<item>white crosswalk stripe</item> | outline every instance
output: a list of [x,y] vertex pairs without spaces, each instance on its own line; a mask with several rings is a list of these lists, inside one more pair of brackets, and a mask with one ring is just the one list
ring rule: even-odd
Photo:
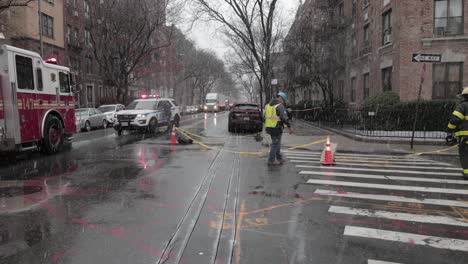
[[[419,171],[403,170],[381,169],[376,169],[378,168],[373,169],[354,167],[342,167],[336,166],[332,168],[335,170],[356,171],[381,172],[386,173],[412,174],[421,175],[434,175],[451,176],[455,176],[459,178],[460,178],[460,173],[445,172],[429,171]],[[296,165],[297,168],[312,169],[326,169],[330,167],[320,166],[298,165]]]
[[[336,158],[336,161],[341,161],[357,163],[379,164],[386,164],[405,165],[409,164],[426,165],[432,165],[436,164],[445,166],[449,167],[453,167],[453,166],[449,164],[430,162],[420,162],[416,163],[413,161],[405,161],[407,160],[401,161],[393,161],[389,160],[385,161],[377,161],[371,160],[373,161],[365,160]],[[299,160],[320,161],[320,157],[306,157],[292,156],[288,156],[290,159]]]
[[327,196],[331,196],[351,198],[359,199],[372,200],[384,201],[399,202],[412,203],[433,205],[461,207],[468,208],[468,201],[462,202],[464,201],[458,201],[438,199],[423,199],[409,198],[401,196],[387,195],[374,194],[360,193],[351,192],[335,191],[318,189],[313,193],[320,195]]
[[352,226],[346,226],[344,232],[344,236],[351,236],[368,238],[407,243],[411,243],[411,244],[428,246],[441,249],[455,250],[468,252],[468,240],[453,239],[441,237],[430,236],[415,234],[400,232],[391,231],[378,229],[367,228]]
[[344,214],[360,216],[364,216],[376,218],[382,218],[395,220],[406,221],[418,222],[423,223],[442,224],[447,225],[468,227],[468,222],[461,218],[455,218],[443,216],[421,215],[415,214],[401,213],[391,212],[376,210],[371,210],[355,208],[336,206],[332,206],[328,209],[330,213]]
[[413,177],[389,176],[374,175],[362,174],[347,173],[331,172],[327,171],[323,172],[302,171],[298,174],[309,175],[325,176],[330,177],[330,176],[339,177],[360,178],[369,179],[384,180],[399,181],[407,181],[422,182],[439,183],[443,183],[463,185],[468,185],[468,181],[464,180],[458,180],[436,179],[429,178]]
[[402,263],[390,262],[382,261],[369,259],[368,262],[368,264],[400,264]]
[[[422,229],[435,230],[450,230],[450,228],[468,229],[468,182],[461,177],[461,168],[447,163],[412,157],[346,153],[337,155],[335,159],[337,166],[329,167],[320,165],[321,152],[313,152],[287,151],[286,156],[298,170],[299,175],[310,176],[305,183],[316,188],[312,194],[332,198],[328,213],[337,217],[366,218],[382,221],[398,221],[419,224]],[[415,229],[407,228],[413,225],[379,225],[380,229],[376,229],[360,226],[366,221],[351,221],[345,227],[343,235],[350,237],[359,237],[374,240],[391,241],[441,249],[460,251],[468,252],[468,240],[453,236],[458,232],[439,232],[437,236],[426,235],[404,232]],[[394,263],[369,259],[368,263],[375,264],[383,264]],[[395,195],[388,192],[399,191],[403,194]],[[445,209],[429,209],[435,206]],[[441,224],[447,228],[438,228]],[[462,238],[468,236],[463,232]],[[410,208],[424,208],[419,210]],[[417,207],[404,207],[418,205]],[[345,223],[349,220],[344,219]]]
[[[399,165],[377,164],[364,164],[370,167],[375,166],[373,167],[384,168],[395,168],[416,169],[422,169],[439,170],[444,171],[442,170],[451,171],[459,171],[461,174],[462,170],[460,168],[450,167],[441,167],[423,166],[419,166]],[[299,163],[314,164],[316,165],[320,163],[319,160],[314,161],[306,160],[291,160],[292,163]],[[354,166],[363,166],[362,162],[360,163],[340,162],[339,165]]]

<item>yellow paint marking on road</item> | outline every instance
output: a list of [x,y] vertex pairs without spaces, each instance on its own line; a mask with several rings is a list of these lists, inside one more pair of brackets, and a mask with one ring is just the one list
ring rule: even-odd
[[236,228],[235,247],[235,260],[236,264],[238,264],[240,263],[241,253],[241,244],[240,237],[241,226],[243,221],[243,217],[245,208],[245,200],[243,200],[240,207],[239,216]]
[[468,210],[464,209],[459,209],[452,206],[451,205],[451,209],[466,222],[468,222]]
[[248,225],[244,225],[242,226],[242,230],[246,228],[252,228],[263,227],[267,226],[280,225],[285,224],[298,222],[294,220],[289,220],[287,221],[283,221],[277,222],[266,224],[260,224]]

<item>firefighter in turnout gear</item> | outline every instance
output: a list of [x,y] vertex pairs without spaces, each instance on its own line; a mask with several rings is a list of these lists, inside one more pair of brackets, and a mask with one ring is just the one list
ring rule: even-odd
[[463,176],[465,180],[468,180],[468,87],[465,87],[463,91],[460,96],[464,99],[456,106],[448,124],[448,127],[446,140],[448,145],[456,145],[458,140],[459,148],[459,156],[460,160],[463,170]]

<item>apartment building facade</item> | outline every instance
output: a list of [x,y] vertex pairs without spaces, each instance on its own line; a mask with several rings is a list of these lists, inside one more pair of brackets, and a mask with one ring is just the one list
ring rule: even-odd
[[[42,36],[42,48],[43,52],[42,56],[45,58],[55,58],[62,62],[65,57],[64,28],[64,4],[63,0],[40,0],[31,2],[27,7],[11,7],[4,11],[0,15],[0,21],[2,32],[5,38],[0,40],[0,43],[7,44],[26,49],[35,51],[41,53],[41,34]],[[39,25],[39,14],[42,18],[42,25]]]
[[[345,41],[341,43],[344,53],[343,59],[345,64],[344,69],[337,69],[339,73],[335,85],[335,96],[341,98],[352,106],[359,107],[366,98],[378,95],[386,91],[391,91],[399,95],[401,100],[405,101],[416,100],[421,86],[421,98],[427,100],[435,100],[454,99],[464,86],[468,85],[468,79],[462,76],[468,76],[468,69],[465,64],[466,56],[468,52],[468,22],[465,18],[468,14],[468,0],[427,0],[415,1],[393,0],[334,0],[335,10],[329,13],[328,19],[336,21],[347,21],[343,32]],[[413,62],[413,54],[439,54],[443,57],[441,63],[423,63]],[[321,0],[308,0],[302,5],[304,9],[315,4]],[[310,8],[308,15],[314,17],[319,10]]]

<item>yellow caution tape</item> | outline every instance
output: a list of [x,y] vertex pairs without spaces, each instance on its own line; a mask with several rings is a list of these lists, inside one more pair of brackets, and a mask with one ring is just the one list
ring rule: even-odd
[[[234,151],[221,149],[210,146],[193,138],[194,137],[192,134],[192,138],[190,135],[193,133],[186,133],[186,131],[178,127],[174,128],[197,144],[205,148],[222,152],[244,155],[264,156],[269,154],[269,152],[259,152],[239,151]],[[300,148],[325,142],[327,140],[325,139],[323,140],[322,140],[303,145],[297,146],[296,147],[288,148],[288,150],[291,150]]]
[[439,150],[432,151],[426,152],[421,152],[405,155],[410,157],[413,156],[419,156],[427,154],[441,153],[446,152],[453,149],[457,147],[458,146],[453,146],[451,147]]
[[316,141],[311,143],[306,144],[293,147],[288,148],[288,150],[293,150],[306,147],[309,146],[319,144],[327,141],[327,139],[323,139],[323,140]]
[[293,112],[302,112],[309,111],[318,110],[322,108],[320,107],[315,107],[317,108],[313,108],[298,110],[290,110]]
[[268,154],[268,152],[254,152],[238,151],[234,151],[221,149],[209,146],[191,137],[181,129],[177,127],[176,128],[176,129],[187,137],[192,140],[197,144],[208,149],[214,150],[222,152],[237,154],[244,155],[251,155],[260,156]]

